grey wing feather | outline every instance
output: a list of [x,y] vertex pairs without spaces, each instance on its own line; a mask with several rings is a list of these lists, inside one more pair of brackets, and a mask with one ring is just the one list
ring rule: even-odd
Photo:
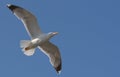
[[58,47],[48,41],[47,42],[39,46],[40,50],[44,52],[42,53],[45,53],[49,58],[51,63],[58,73],[60,72],[62,64],[61,65],[62,61],[61,63],[61,58],[59,50],[60,49],[56,48]]
[[35,16],[28,11],[18,6],[14,5],[12,5],[8,4],[8,8],[14,13],[14,15],[18,17],[18,19],[20,19],[23,23],[28,33],[31,37],[32,38],[36,38],[37,37],[42,33],[37,22],[37,20]]

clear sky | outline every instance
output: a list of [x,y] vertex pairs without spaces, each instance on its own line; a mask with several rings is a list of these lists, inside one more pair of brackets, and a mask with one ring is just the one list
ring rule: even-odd
[[42,53],[38,48],[33,56],[29,57],[28,57],[23,54],[19,45],[20,40],[28,40],[30,39],[23,25],[12,13],[6,6],[6,4],[13,4],[18,5],[25,8],[33,13],[37,18],[41,28],[43,32],[58,31],[59,33],[58,35],[51,39],[52,42],[59,47],[62,57],[62,71],[59,77],[120,77],[120,1],[118,0],[37,0],[0,0],[0,36],[1,34],[0,41],[0,77],[58,77],[58,76],[53,68],[49,62],[49,60],[47,56]]

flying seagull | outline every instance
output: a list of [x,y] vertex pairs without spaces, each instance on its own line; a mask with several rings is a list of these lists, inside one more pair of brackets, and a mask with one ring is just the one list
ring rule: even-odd
[[36,17],[31,13],[23,8],[15,5],[7,4],[7,6],[13,13],[16,17],[22,21],[28,33],[31,38],[31,40],[21,40],[20,45],[21,48],[25,55],[30,56],[34,54],[35,50],[37,47],[44,53],[49,57],[50,61],[50,62],[57,72],[58,73],[60,73],[61,69],[61,65],[62,65],[60,53],[58,47],[53,44],[48,40],[55,35],[59,34],[57,33],[59,32],[51,32],[47,33],[47,34],[42,32],[40,29],[38,24],[37,21]]

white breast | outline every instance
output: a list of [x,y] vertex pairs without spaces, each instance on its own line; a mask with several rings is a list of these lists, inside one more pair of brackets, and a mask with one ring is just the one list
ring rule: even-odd
[[34,39],[30,42],[33,44],[41,43],[39,42],[42,41],[38,38]]

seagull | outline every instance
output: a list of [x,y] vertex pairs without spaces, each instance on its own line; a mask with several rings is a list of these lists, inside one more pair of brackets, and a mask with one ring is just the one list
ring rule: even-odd
[[58,32],[54,32],[44,33],[40,30],[39,25],[38,25],[36,17],[31,13],[25,9],[21,7],[15,5],[9,4],[7,4],[7,6],[19,20],[21,20],[24,25],[25,28],[31,39],[32,40],[21,40],[20,43],[20,47],[21,47],[24,54],[28,56],[32,56],[35,52],[35,49],[38,48],[46,55],[49,57],[50,62],[55,69],[58,74],[60,73],[62,66],[61,56],[59,51],[58,47],[49,41],[52,36],[53,38],[53,36],[58,34]]

